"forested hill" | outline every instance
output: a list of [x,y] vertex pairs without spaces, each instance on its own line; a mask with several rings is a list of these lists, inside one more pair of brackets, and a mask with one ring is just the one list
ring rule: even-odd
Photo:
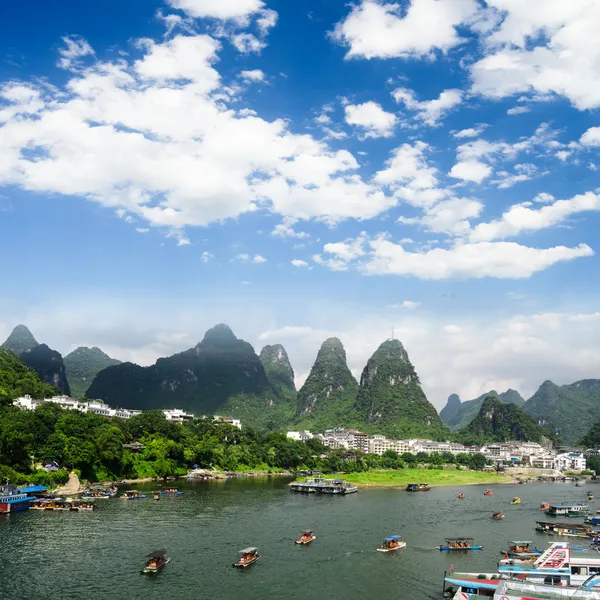
[[551,441],[556,442],[555,436],[545,428],[539,425],[519,407],[513,404],[506,404],[497,398],[488,396],[483,402],[476,416],[470,424],[459,433],[460,440],[472,444],[481,444],[485,442],[504,442],[512,440],[536,442],[541,444],[545,444]]
[[444,422],[453,431],[459,431],[469,424],[477,414],[483,402],[486,398],[491,396],[497,398],[507,404],[513,404],[523,407],[525,402],[521,395],[515,390],[510,389],[502,393],[492,390],[481,395],[476,399],[463,402],[457,402],[458,397],[455,393],[448,398],[448,403],[440,413],[440,416]]
[[544,382],[533,396],[524,404],[524,410],[539,423],[571,445],[578,444],[588,431],[593,423],[600,420],[600,379],[586,379],[567,385],[559,386],[550,381]]
[[73,396],[77,398],[83,398],[96,375],[102,370],[110,366],[121,364],[119,360],[114,359],[110,357],[97,347],[79,347],[64,357],[67,379]]
[[9,403],[12,400],[25,395],[29,395],[33,398],[47,398],[60,394],[56,388],[41,381],[35,372],[27,367],[15,354],[0,347],[0,405]]

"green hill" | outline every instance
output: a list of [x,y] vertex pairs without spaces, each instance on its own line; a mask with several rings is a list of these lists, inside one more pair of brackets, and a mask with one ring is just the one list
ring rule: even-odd
[[29,395],[33,398],[47,398],[60,394],[57,389],[41,381],[35,372],[27,367],[19,358],[10,351],[0,348],[0,405],[25,395]]
[[116,365],[121,364],[121,362],[108,356],[100,348],[94,347],[90,348],[86,347],[80,347],[64,357],[67,379],[73,396],[77,398],[83,398],[96,375],[105,368]]

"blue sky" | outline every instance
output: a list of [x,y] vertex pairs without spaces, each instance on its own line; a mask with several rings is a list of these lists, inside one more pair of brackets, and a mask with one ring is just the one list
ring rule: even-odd
[[598,254],[600,139],[599,108],[600,8],[594,0],[487,0],[339,1],[220,0],[107,1],[99,8],[67,0],[25,8],[14,2],[2,7],[0,50],[0,250],[5,258],[0,296],[0,335],[5,336],[17,322],[27,323],[38,339],[65,353],[80,345],[98,345],[117,358],[145,364],[196,344],[210,325],[223,321],[256,347],[277,341],[286,345],[301,384],[322,341],[331,334],[341,337],[356,376],[378,344],[393,333],[405,343],[429,397],[439,408],[455,390],[466,400],[492,388],[516,387],[527,397],[547,378],[562,383],[600,375]]

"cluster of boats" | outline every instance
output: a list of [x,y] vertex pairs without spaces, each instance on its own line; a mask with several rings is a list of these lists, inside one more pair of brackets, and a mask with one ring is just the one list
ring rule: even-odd
[[93,501],[68,498],[55,498],[51,499],[37,499],[32,501],[30,508],[31,510],[54,511],[72,511],[76,512],[81,511],[91,511],[95,510],[96,506]]

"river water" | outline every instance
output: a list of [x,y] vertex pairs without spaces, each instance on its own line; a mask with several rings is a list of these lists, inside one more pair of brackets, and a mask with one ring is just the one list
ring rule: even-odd
[[[97,501],[98,509],[92,513],[59,513],[32,511],[0,516],[0,598],[14,600],[47,599],[208,599],[212,600],[331,599],[440,599],[444,572],[452,563],[456,571],[493,571],[502,550],[510,539],[530,539],[543,548],[552,538],[534,531],[536,518],[544,518],[537,508],[541,502],[585,502],[585,490],[566,483],[493,486],[494,496],[483,497],[483,487],[443,488],[413,494],[398,490],[364,490],[346,497],[303,495],[289,492],[286,480],[276,478],[263,481],[248,479],[203,483],[176,482],[185,493],[181,497],[130,501],[115,499]],[[452,555],[435,549],[446,536],[472,536],[485,550]],[[172,561],[156,576],[141,576],[145,553],[165,548]],[[239,548],[257,546],[263,558],[254,566],[243,571],[231,567]],[[397,552],[386,554],[374,551],[385,536],[400,533],[409,546]],[[305,548],[293,543],[300,530],[314,527],[317,539]],[[507,513],[503,521],[494,521],[489,518],[496,509]],[[522,504],[510,506],[510,499],[519,494]],[[149,494],[153,484],[137,486]],[[467,495],[463,501],[456,497],[461,489]]]

